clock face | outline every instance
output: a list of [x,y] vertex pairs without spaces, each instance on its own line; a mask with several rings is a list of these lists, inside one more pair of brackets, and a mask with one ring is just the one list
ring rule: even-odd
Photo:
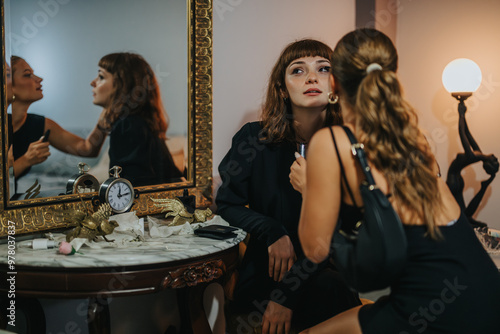
[[109,186],[107,199],[112,209],[117,212],[122,211],[126,211],[131,205],[133,201],[133,190],[127,183],[120,181],[116,181],[118,182],[114,182]]

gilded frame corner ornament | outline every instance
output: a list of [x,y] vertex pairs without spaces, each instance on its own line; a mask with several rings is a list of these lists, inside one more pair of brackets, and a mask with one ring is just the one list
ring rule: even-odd
[[[186,0],[188,11],[188,43],[189,47],[188,74],[188,94],[189,98],[188,107],[188,160],[190,164],[188,171],[188,182],[173,184],[143,187],[139,188],[139,196],[136,200],[133,208],[138,216],[150,215],[160,213],[161,208],[156,208],[148,198],[170,198],[183,195],[184,189],[188,190],[190,195],[195,195],[198,207],[205,207],[210,205],[212,201],[212,23],[212,14],[213,8],[211,0]],[[5,72],[5,44],[2,43],[1,118],[1,140],[0,159],[2,163],[0,170],[0,238],[4,238],[13,233],[15,225],[15,235],[38,233],[67,227],[64,223],[57,222],[54,218],[54,212],[61,209],[81,209],[85,206],[91,206],[92,195],[83,196],[83,202],[78,195],[67,195],[63,198],[55,197],[9,202],[7,185],[8,181],[7,154],[6,125],[5,90],[4,76]],[[0,0],[1,6],[1,14],[2,40],[5,41],[4,15],[4,1]]]

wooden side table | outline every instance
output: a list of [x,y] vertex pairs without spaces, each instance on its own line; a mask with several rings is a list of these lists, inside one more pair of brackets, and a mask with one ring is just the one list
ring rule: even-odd
[[[179,310],[181,317],[181,333],[211,333],[203,306],[203,293],[209,282],[222,281],[231,273],[238,263],[238,245],[245,237],[246,233],[240,230],[233,239],[221,240],[202,238],[194,235],[174,236],[152,242],[145,242],[125,248],[102,248],[96,249],[85,247],[80,250],[84,255],[76,254],[71,256],[58,254],[57,249],[35,250],[24,248],[17,248],[15,271],[9,270],[5,255],[0,260],[0,291],[7,292],[11,289],[8,278],[15,277],[15,298],[26,298],[30,299],[43,298],[60,298],[73,299],[88,298],[89,302],[87,319],[90,333],[110,334],[110,322],[108,299],[127,296],[159,292],[164,289],[176,289]],[[31,319],[28,324],[34,334],[44,319],[43,310],[38,308],[27,313]],[[7,245],[0,245],[0,254],[7,254]],[[6,293],[2,293],[3,303],[10,301],[5,299]],[[6,307],[2,307],[2,313],[5,318]]]

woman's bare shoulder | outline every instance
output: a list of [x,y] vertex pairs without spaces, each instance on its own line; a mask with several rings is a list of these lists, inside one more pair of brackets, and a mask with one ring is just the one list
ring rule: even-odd
[[310,153],[316,155],[326,162],[332,162],[337,159],[337,155],[333,137],[335,138],[335,142],[342,158],[347,157],[350,153],[350,142],[345,132],[341,126],[335,126],[331,127],[323,128],[316,132],[312,138],[308,148],[308,158],[310,157]]
[[347,139],[347,136],[342,126],[335,125],[335,126],[330,127],[326,127],[319,130],[314,134],[311,140],[311,145],[313,141],[317,142],[326,143],[333,143],[332,132],[334,137],[337,142],[344,140],[342,139]]

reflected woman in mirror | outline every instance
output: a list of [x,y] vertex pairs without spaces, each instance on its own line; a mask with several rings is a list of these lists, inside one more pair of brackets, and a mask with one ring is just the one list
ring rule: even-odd
[[[12,72],[12,112],[9,116],[9,122],[12,126],[12,137],[14,160],[14,171],[16,178],[22,177],[30,170],[31,166],[44,162],[50,156],[49,145],[65,153],[85,157],[96,157],[99,153],[105,138],[106,134],[96,126],[86,139],[80,137],[64,129],[50,118],[27,112],[31,104],[43,98],[42,78],[36,75],[31,67],[23,58],[16,56],[11,56]],[[45,139],[45,135],[49,129],[51,134]]]
[[341,118],[335,105],[329,104],[332,88],[330,81],[330,64],[331,48],[319,41],[307,39],[291,43],[282,52],[271,73],[260,122],[254,122],[245,124],[233,138],[231,148],[220,164],[219,169],[222,181],[216,197],[217,213],[232,225],[243,228],[250,236],[234,291],[234,300],[228,308],[232,314],[228,316],[228,326],[236,332],[251,332],[249,328],[255,327],[255,313],[262,319],[262,333],[294,333],[313,324],[320,319],[324,319],[361,303],[358,298],[338,277],[329,260],[317,265],[305,259],[297,234],[302,197],[300,192],[305,184],[306,160],[298,155],[300,143],[307,143],[314,133],[322,127],[341,123]]
[[152,69],[142,56],[132,53],[112,53],[101,58],[99,62],[98,76],[91,82],[93,97],[93,103],[104,108],[98,127],[110,134],[109,156],[110,160],[110,167],[117,165],[122,167],[121,177],[128,179],[134,187],[182,181],[183,175],[176,166],[166,144],[166,133],[168,126],[168,118],[162,102],[159,85]]
[[[337,333],[499,333],[498,316],[500,312],[500,276],[497,268],[479,240],[445,182],[440,176],[437,162],[419,125],[416,111],[404,98],[397,73],[398,54],[390,38],[380,31],[366,28],[350,32],[339,41],[332,55],[332,79],[341,108],[344,122],[364,148],[369,165],[377,186],[386,194],[402,222],[408,246],[406,266],[401,273],[392,278],[389,294],[372,303],[350,309],[303,332],[308,334]],[[309,146],[307,179],[299,227],[299,236],[306,256],[315,263],[320,263],[330,255],[330,243],[338,222],[355,224],[363,215],[360,185],[365,179],[357,158],[352,153],[352,145],[343,127],[335,126],[315,133]]]

